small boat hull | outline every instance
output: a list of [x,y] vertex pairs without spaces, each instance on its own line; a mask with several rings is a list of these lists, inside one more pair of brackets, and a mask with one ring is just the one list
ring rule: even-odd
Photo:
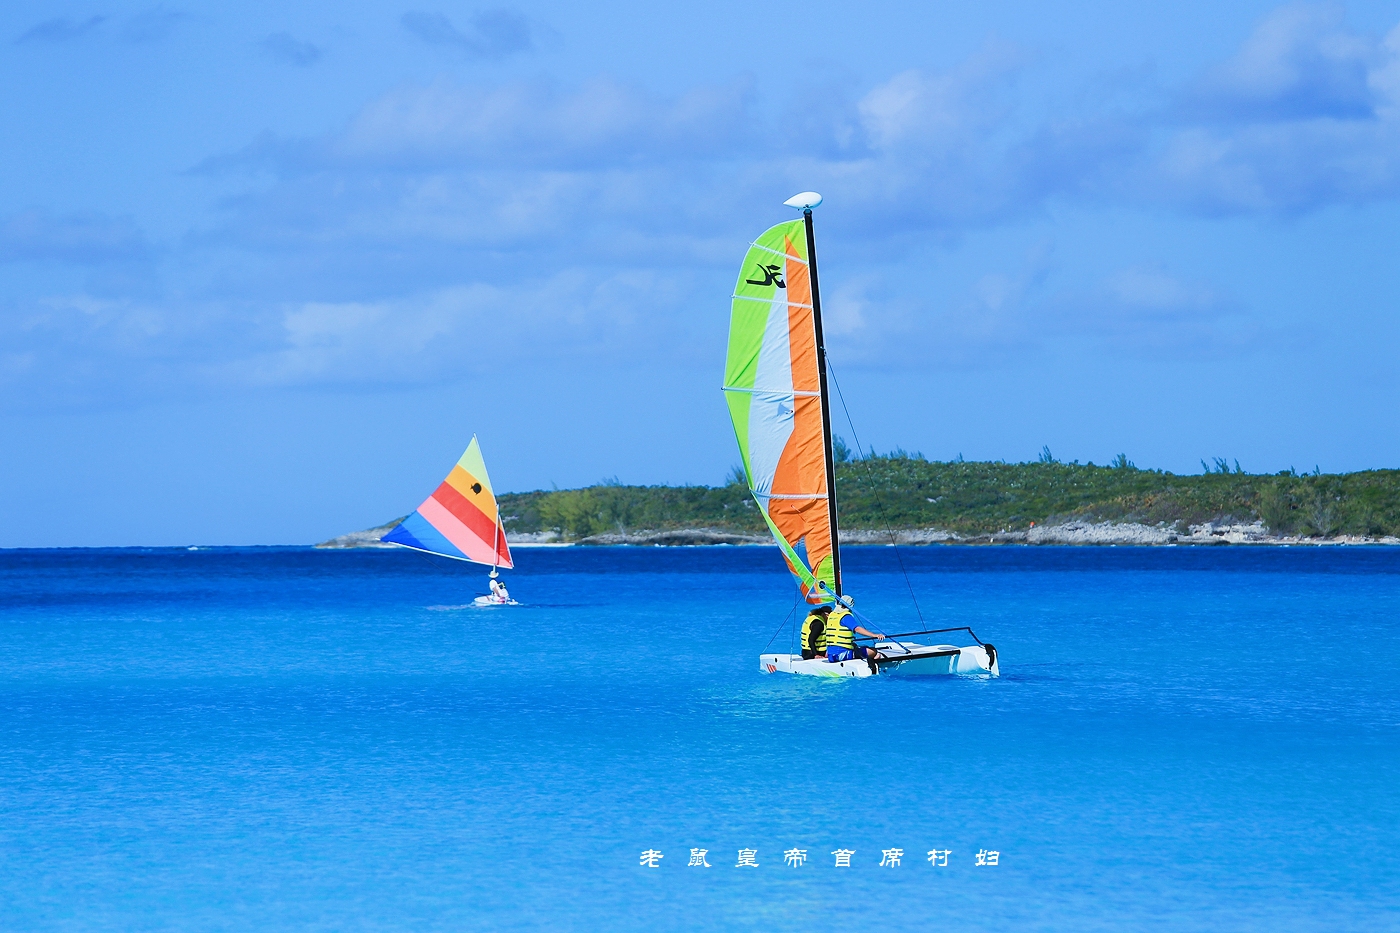
[[930,646],[911,643],[878,642],[875,647],[886,656],[877,663],[875,672],[864,659],[832,663],[822,659],[804,660],[800,655],[784,654],[763,654],[760,658],[760,670],[765,673],[787,673],[827,677],[869,677],[877,673],[889,676],[949,676],[954,675],[992,677],[999,676],[999,665],[995,650],[982,645],[962,646],[942,645]]
[[787,673],[826,677],[872,677],[872,672],[868,663],[863,660],[855,660],[833,663],[818,659],[804,660],[801,655],[783,654],[763,654],[760,658],[761,670],[765,673]]
[[473,605],[477,607],[506,606],[515,606],[520,604],[516,600],[512,599],[502,600],[492,596],[477,596],[473,601]]

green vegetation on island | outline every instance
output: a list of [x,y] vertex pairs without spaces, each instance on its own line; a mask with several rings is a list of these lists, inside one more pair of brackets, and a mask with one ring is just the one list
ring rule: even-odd
[[[1108,466],[1057,462],[1046,450],[1038,463],[935,461],[901,451],[858,459],[847,456],[836,467],[842,529],[871,531],[941,529],[964,537],[1022,531],[1032,526],[1078,520],[1176,524],[1181,529],[1208,521],[1248,523],[1260,520],[1272,534],[1311,536],[1357,535],[1375,537],[1400,534],[1400,470],[1376,470],[1345,474],[1248,474],[1220,459],[1199,474],[1180,475],[1135,467],[1124,455]],[[626,486],[611,482],[579,489],[504,494],[498,499],[507,530],[516,533],[556,532],[567,541],[602,534],[701,528],[736,534],[766,535],[764,523],[739,476],[723,486]]]

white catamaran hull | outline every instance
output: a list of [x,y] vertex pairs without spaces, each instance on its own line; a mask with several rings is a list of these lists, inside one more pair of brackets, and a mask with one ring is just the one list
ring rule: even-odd
[[[991,677],[999,676],[999,666],[995,652],[978,645],[960,647],[948,645],[927,646],[910,643],[879,642],[875,646],[886,656],[876,664],[879,673],[907,676],[965,675]],[[787,673],[829,677],[873,677],[870,666],[864,659],[833,663],[820,659],[804,660],[801,655],[783,654],[763,654],[760,658],[761,671],[765,673]]]

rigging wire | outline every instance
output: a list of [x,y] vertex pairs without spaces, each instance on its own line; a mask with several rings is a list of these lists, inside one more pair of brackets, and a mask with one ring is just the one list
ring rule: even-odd
[[797,597],[795,593],[793,607],[783,621],[778,630],[775,631],[773,635],[763,649],[765,652],[771,644],[788,624],[789,620],[794,616],[797,604]]
[[416,548],[402,548],[402,550],[408,550],[427,564],[435,571],[441,571],[441,567],[423,552]]
[[921,624],[926,624],[917,600],[915,592],[899,551],[896,536],[888,522],[878,493],[875,489],[870,473],[870,468],[865,456],[842,392],[828,356],[826,363],[828,372],[834,385],[859,455],[856,461],[865,464],[864,469],[867,488],[875,498],[875,502],[882,524],[884,524],[915,609]]
[[801,595],[800,589],[794,587],[794,601],[791,613],[793,620],[793,624],[790,632],[789,655],[798,653],[795,649],[799,626],[796,621],[796,611]]
[[446,568],[439,562],[434,560],[425,553],[415,548],[400,548],[397,550],[405,550],[409,551],[429,565],[435,572],[440,573]]
[[797,654],[800,649],[797,649],[797,634],[798,630],[797,613],[797,605],[802,597],[802,591],[797,587],[792,587],[792,628],[788,630],[788,654]]

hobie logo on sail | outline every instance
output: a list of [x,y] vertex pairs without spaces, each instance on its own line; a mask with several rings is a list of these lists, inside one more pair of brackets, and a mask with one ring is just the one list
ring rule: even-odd
[[782,273],[782,267],[776,264],[770,265],[758,264],[757,269],[757,274],[762,275],[763,279],[747,279],[744,283],[757,286],[776,286],[780,288],[786,288]]

